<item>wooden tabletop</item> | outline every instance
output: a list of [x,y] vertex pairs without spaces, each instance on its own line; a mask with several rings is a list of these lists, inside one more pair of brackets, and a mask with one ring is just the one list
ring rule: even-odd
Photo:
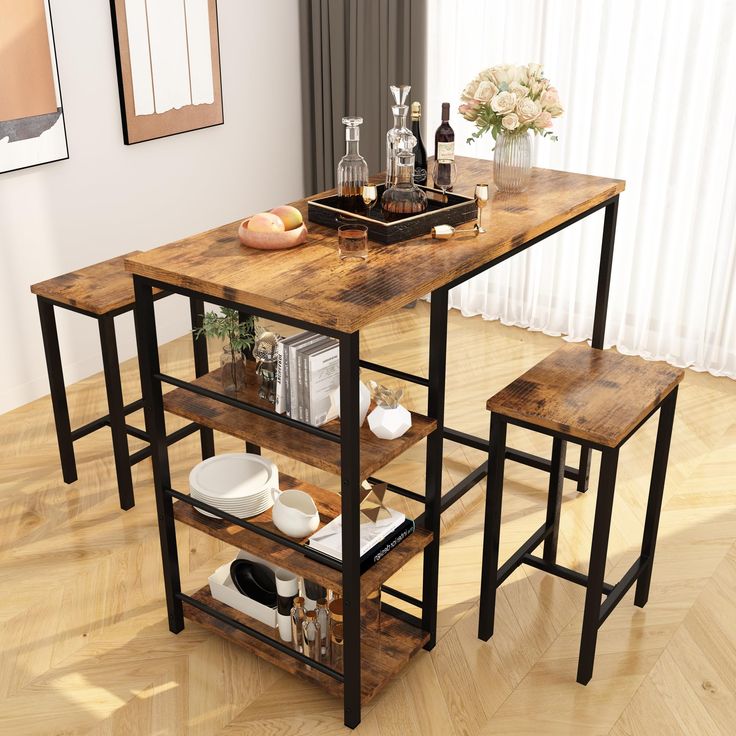
[[[433,240],[429,235],[392,245],[371,244],[367,262],[340,261],[337,254],[337,239],[335,230],[308,222],[309,242],[292,250],[267,252],[247,248],[238,243],[238,221],[125,259],[126,269],[174,287],[178,286],[342,332],[354,332],[381,317],[503,255],[521,248],[525,243],[624,191],[625,181],[544,169],[534,169],[528,190],[518,194],[496,193],[484,212],[483,222],[488,232],[477,237],[463,236],[447,241]],[[492,182],[492,162],[458,156],[458,182],[454,191],[471,196],[475,183]],[[306,216],[307,199],[292,203]]]

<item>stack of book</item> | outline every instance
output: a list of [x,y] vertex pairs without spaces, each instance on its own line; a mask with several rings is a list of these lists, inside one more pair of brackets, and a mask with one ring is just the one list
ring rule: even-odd
[[[404,514],[392,509],[388,509],[390,517],[374,522],[360,524],[360,572],[362,573],[374,565],[403,540],[414,532],[415,528],[414,521],[406,518]],[[308,543],[311,548],[337,560],[342,562],[342,518],[338,516],[315,533],[309,538]]]
[[306,331],[282,340],[277,347],[276,411],[314,426],[320,426],[325,423],[330,407],[330,393],[339,386],[339,344],[337,339]]

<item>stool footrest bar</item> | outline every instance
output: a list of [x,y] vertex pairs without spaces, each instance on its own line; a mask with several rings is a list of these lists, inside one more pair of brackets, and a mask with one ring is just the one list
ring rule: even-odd
[[[527,553],[522,560],[523,563],[540,570],[577,584],[586,587],[588,583],[588,576],[575,570],[553,563],[548,562],[539,557]],[[603,583],[603,592],[609,595],[614,589],[614,585],[607,583]]]
[[359,360],[359,367],[396,378],[408,382],[414,383],[425,387],[429,387],[429,379],[421,377],[382,365],[363,360]]
[[510,576],[512,572],[524,562],[524,557],[534,549],[551,534],[552,529],[542,525],[498,570],[496,585],[498,587]]
[[[421,494],[403,488],[387,482],[386,481],[387,490],[398,495],[405,497],[423,504],[425,503],[425,496]],[[373,485],[379,484],[385,482],[374,477],[370,477],[366,480]]]
[[[166,444],[170,445],[200,430],[199,424],[191,423],[173,432],[166,437]],[[130,466],[134,465],[151,456],[151,448],[148,446],[130,455]]]
[[628,591],[641,574],[646,570],[651,563],[651,559],[638,558],[632,565],[619,582],[614,585],[600,609],[598,625],[602,625],[618,603]]
[[422,629],[422,623],[421,619],[415,616],[382,601],[381,604],[381,610],[392,616],[401,620],[419,629]]

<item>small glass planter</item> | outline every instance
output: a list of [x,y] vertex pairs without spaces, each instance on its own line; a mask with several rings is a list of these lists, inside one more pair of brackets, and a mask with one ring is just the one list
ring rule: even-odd
[[531,136],[530,132],[517,133],[501,131],[498,135],[494,152],[494,182],[499,191],[506,192],[521,192],[527,188],[531,175]]
[[245,359],[242,352],[234,350],[229,343],[225,343],[220,361],[221,369],[222,387],[225,394],[234,395],[244,390],[246,386],[246,372]]

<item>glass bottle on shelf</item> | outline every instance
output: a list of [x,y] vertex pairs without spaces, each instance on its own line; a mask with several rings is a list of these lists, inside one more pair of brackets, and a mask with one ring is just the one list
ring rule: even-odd
[[423,212],[427,207],[427,194],[414,183],[414,165],[415,157],[413,153],[414,142],[412,142],[411,147],[406,150],[399,150],[397,154],[397,180],[395,184],[384,191],[381,200],[381,205],[384,211],[394,214],[415,214]]
[[300,652],[304,652],[303,639],[303,622],[305,617],[304,604],[304,598],[300,596],[294,597],[294,605],[291,610],[292,639],[292,643],[295,649]]
[[329,645],[330,641],[329,634],[329,615],[327,598],[319,598],[316,605],[317,620],[320,625],[321,644],[322,656],[323,661],[329,662]]
[[312,659],[317,662],[321,662],[322,642],[320,625],[317,616],[317,610],[311,610],[306,612],[305,617],[302,623],[303,635],[303,653]]
[[396,103],[392,108],[394,119],[394,125],[386,134],[386,189],[396,183],[397,171],[397,153],[399,149],[413,148],[416,143],[415,139],[411,146],[408,146],[407,139],[413,138],[411,130],[406,125],[406,120],[409,108],[405,103],[410,89],[410,85],[391,85],[390,90]]
[[329,618],[329,634],[330,638],[329,651],[329,661],[331,666],[336,669],[342,672],[343,666],[343,640],[344,636],[343,625],[343,599],[340,597],[336,597],[328,604]]
[[364,120],[360,117],[343,117],[342,122],[345,126],[346,152],[338,164],[337,171],[337,193],[340,200],[340,208],[350,211],[357,211],[363,207],[361,191],[368,179],[368,167],[366,162],[359,151],[360,126]]

